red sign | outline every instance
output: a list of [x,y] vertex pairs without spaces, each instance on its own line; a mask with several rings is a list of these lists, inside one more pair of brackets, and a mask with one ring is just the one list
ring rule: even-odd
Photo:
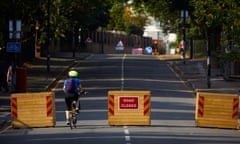
[[139,108],[139,96],[119,96],[119,109],[122,110],[120,109],[127,110],[138,110]]

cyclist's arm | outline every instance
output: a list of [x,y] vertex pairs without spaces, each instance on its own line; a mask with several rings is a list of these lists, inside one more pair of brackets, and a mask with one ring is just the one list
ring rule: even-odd
[[78,88],[81,93],[83,90],[82,86],[83,85],[79,84]]
[[66,81],[64,81],[63,88],[64,93],[66,90]]

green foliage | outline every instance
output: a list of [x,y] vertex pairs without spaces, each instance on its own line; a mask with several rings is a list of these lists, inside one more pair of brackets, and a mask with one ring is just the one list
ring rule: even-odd
[[[136,7],[144,7],[146,12],[150,15],[154,17],[155,17],[155,19],[160,21],[161,22],[161,26],[163,30],[163,32],[167,33],[168,31],[175,32],[176,32],[180,22],[180,8],[174,6],[182,6],[182,3],[177,0],[162,0],[154,1],[138,0],[134,0],[134,4],[132,4]],[[177,4],[181,3],[180,4],[180,5]]]
[[178,46],[179,42],[175,41],[176,42],[171,42],[170,44],[170,48],[176,48],[174,49],[178,48]]
[[[40,37],[40,44],[46,44],[48,37],[54,39],[65,38],[67,34],[80,28],[87,30],[95,30],[99,27],[103,27],[112,30],[125,31],[129,34],[133,34],[142,35],[145,26],[148,21],[148,15],[154,16],[158,20],[160,21],[164,32],[176,32],[180,34],[179,24],[181,23],[180,11],[183,9],[188,9],[189,13],[188,23],[190,24],[187,35],[198,39],[203,36],[207,36],[207,30],[211,29],[215,31],[222,32],[225,36],[227,41],[230,41],[236,44],[240,44],[239,34],[240,32],[240,5],[239,0],[154,0],[150,1],[146,0],[134,0],[132,4],[128,4],[128,0],[28,0],[1,0],[0,3],[1,7],[0,12],[0,47],[5,46],[8,39],[8,21],[11,19],[21,19],[23,27],[27,27],[32,30],[27,34],[23,31],[23,38],[33,37],[35,33],[35,25],[38,20],[40,27],[39,31]],[[233,55],[231,52],[230,57],[237,57],[239,54]]]
[[130,36],[130,34],[134,34],[137,35],[142,36],[144,32],[144,27],[147,23],[148,22],[148,18],[146,14],[144,13],[144,9],[142,8],[136,8],[131,5],[127,5],[129,6],[126,6],[124,16],[125,26],[126,26],[125,30]]
[[[35,25],[38,20],[40,28],[39,31],[40,37],[39,41],[41,44],[45,44],[49,35],[49,38],[57,39],[66,37],[66,34],[81,27],[82,29],[93,30],[97,29],[99,26],[106,27],[109,19],[109,10],[112,5],[112,0],[32,0],[28,1],[24,0],[15,0],[15,9],[13,3],[14,1],[5,0],[1,0],[0,4],[1,6],[0,14],[1,18],[0,20],[1,28],[1,35],[5,36],[0,40],[0,44],[8,40],[8,20],[14,18],[14,9],[15,11],[15,19],[21,19],[23,27],[30,27],[32,35],[33,37],[35,32]],[[26,33],[23,33],[23,37],[25,37]]]
[[222,58],[223,62],[229,60],[233,62],[239,62],[240,58],[240,53],[238,52],[233,51],[229,51],[229,52],[222,55]]
[[[170,30],[170,31],[181,32],[178,25],[181,23],[180,10],[187,9],[189,13],[189,17],[188,22],[190,25],[190,29],[189,27],[186,35],[197,39],[205,38],[207,39],[209,31],[210,30],[215,33],[222,33],[228,38],[227,40],[239,45],[240,43],[239,35],[240,31],[240,18],[239,20],[240,15],[239,10],[240,12],[240,4],[239,0],[160,0],[156,1],[138,0],[134,0],[134,5],[140,7],[144,6],[146,10],[149,14],[153,16],[160,21],[164,31],[166,32]],[[232,60],[240,59],[239,52],[235,51],[234,53],[233,51],[225,56]]]
[[133,7],[135,6],[131,4],[127,4],[126,1],[115,1],[110,11],[110,20],[108,24],[107,29],[111,30],[124,31],[128,33],[130,36],[130,34],[134,34],[142,36],[143,35],[144,27],[146,24],[148,19],[146,14],[143,12],[145,12],[143,8],[144,7]]
[[126,29],[126,31],[129,35],[132,34],[138,35],[142,36],[143,34],[143,30],[139,27],[133,24],[129,24]]
[[124,31],[125,29],[124,21],[123,17],[124,11],[124,6],[122,2],[115,2],[110,10],[109,9],[110,15],[110,20],[107,26],[107,29],[111,30],[115,30]]

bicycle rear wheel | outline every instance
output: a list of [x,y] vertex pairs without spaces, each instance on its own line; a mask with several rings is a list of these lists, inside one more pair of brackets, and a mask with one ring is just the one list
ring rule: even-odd
[[72,113],[70,117],[70,127],[71,129],[76,128],[77,118],[75,113]]

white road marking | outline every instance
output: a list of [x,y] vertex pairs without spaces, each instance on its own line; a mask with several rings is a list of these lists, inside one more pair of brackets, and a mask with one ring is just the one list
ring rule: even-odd
[[127,55],[125,53],[123,57],[122,56],[121,69],[121,90],[124,90],[124,62]]
[[124,128],[124,131],[126,144],[131,144],[131,139],[129,130],[127,126],[122,127]]
[[131,140],[130,136],[125,136],[125,141],[130,141]]
[[129,130],[127,129],[124,130],[125,135],[129,135]]

